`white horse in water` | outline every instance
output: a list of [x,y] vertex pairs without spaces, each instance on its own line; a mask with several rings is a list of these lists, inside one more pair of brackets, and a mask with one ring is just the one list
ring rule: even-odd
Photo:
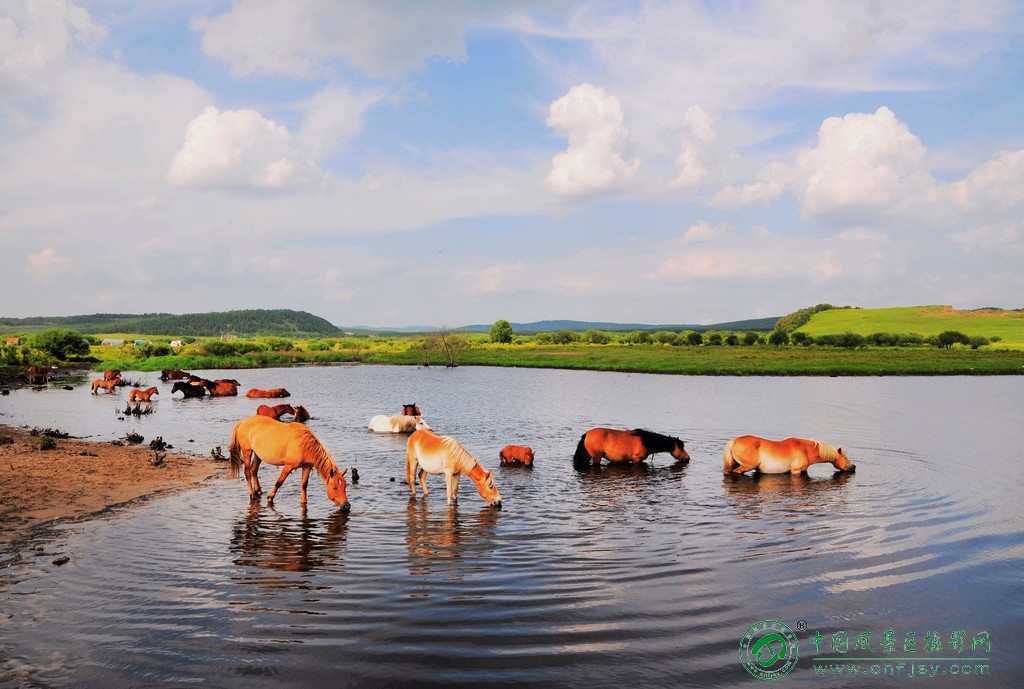
[[382,433],[411,433],[417,430],[430,430],[430,428],[422,416],[417,416],[397,415],[393,416],[383,415],[376,415],[369,420],[368,428],[372,431]]

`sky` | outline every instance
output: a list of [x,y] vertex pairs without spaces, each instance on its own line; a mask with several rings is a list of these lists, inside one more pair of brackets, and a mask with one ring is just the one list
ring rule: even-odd
[[121,313],[185,313],[264,308],[306,310],[339,326],[436,327],[559,319],[659,324],[706,324],[783,315],[819,302],[868,308],[940,304],[963,308],[1024,308],[1024,3],[977,0],[799,0],[771,2],[626,2],[415,0],[176,0],[0,0],[0,317]]

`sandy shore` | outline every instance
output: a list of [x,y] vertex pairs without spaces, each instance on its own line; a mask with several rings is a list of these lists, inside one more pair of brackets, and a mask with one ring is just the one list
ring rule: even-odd
[[[44,450],[37,448],[39,438],[32,436],[29,430],[0,425],[0,552],[6,551],[35,527],[54,520],[81,519],[115,506],[143,497],[170,490],[191,487],[224,471],[224,463],[166,453],[158,464],[154,465],[155,453],[148,445],[120,445],[55,437],[55,448]],[[5,437],[12,439],[13,443],[4,442]]]

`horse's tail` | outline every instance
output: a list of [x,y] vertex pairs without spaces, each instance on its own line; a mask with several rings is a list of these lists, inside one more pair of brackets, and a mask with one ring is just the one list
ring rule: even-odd
[[731,472],[738,464],[732,454],[732,450],[734,439],[727,442],[723,453],[723,470],[727,473]]
[[237,479],[240,470],[243,466],[243,461],[240,443],[238,439],[238,428],[239,424],[236,424],[233,430],[229,448],[229,454],[228,475],[230,479]]
[[591,458],[585,444],[586,436],[585,432],[581,437],[575,452],[573,459],[574,467],[577,469],[585,468],[590,464]]

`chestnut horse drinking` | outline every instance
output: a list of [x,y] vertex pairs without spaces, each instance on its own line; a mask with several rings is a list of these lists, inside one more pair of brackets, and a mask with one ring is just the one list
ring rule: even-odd
[[616,430],[604,428],[593,428],[582,435],[574,455],[574,467],[579,468],[588,466],[592,459],[595,465],[599,465],[602,458],[615,462],[641,462],[654,453],[670,452],[675,459],[688,462],[690,458],[684,447],[684,443],[680,439],[640,429],[628,430]]
[[152,395],[159,394],[158,387],[153,386],[143,390],[136,388],[132,389],[129,394],[129,402],[139,401],[150,402]]
[[273,406],[265,405],[266,404],[257,406],[256,415],[267,416],[278,421],[283,414],[288,414],[295,415],[295,409],[289,404],[282,404]]
[[501,497],[495,484],[492,472],[486,471],[478,461],[457,441],[449,436],[439,436],[427,429],[414,431],[410,436],[407,445],[407,459],[406,468],[407,480],[412,496],[416,497],[416,481],[418,476],[424,497],[428,495],[426,480],[426,474],[445,474],[447,497],[447,504],[451,505],[457,501],[459,480],[461,475],[465,474],[474,482],[482,498],[494,507],[501,508]]
[[272,504],[276,493],[290,473],[296,469],[302,469],[300,503],[305,505],[307,501],[307,486],[311,470],[315,468],[325,484],[328,498],[344,511],[349,511],[350,507],[346,492],[347,483],[344,476],[347,470],[340,470],[329,451],[305,425],[281,423],[268,417],[256,415],[241,420],[235,424],[229,447],[229,478],[237,478],[240,469],[244,469],[251,500],[258,500],[262,492],[257,473],[261,462],[283,467],[274,487],[268,494],[268,504]]
[[826,443],[808,439],[792,438],[776,441],[748,435],[734,438],[727,443],[723,453],[723,469],[725,474],[734,473],[739,474],[754,470],[767,474],[780,474],[784,473],[799,474],[806,472],[810,465],[818,463],[831,463],[838,471],[855,472],[855,465],[842,450]]

